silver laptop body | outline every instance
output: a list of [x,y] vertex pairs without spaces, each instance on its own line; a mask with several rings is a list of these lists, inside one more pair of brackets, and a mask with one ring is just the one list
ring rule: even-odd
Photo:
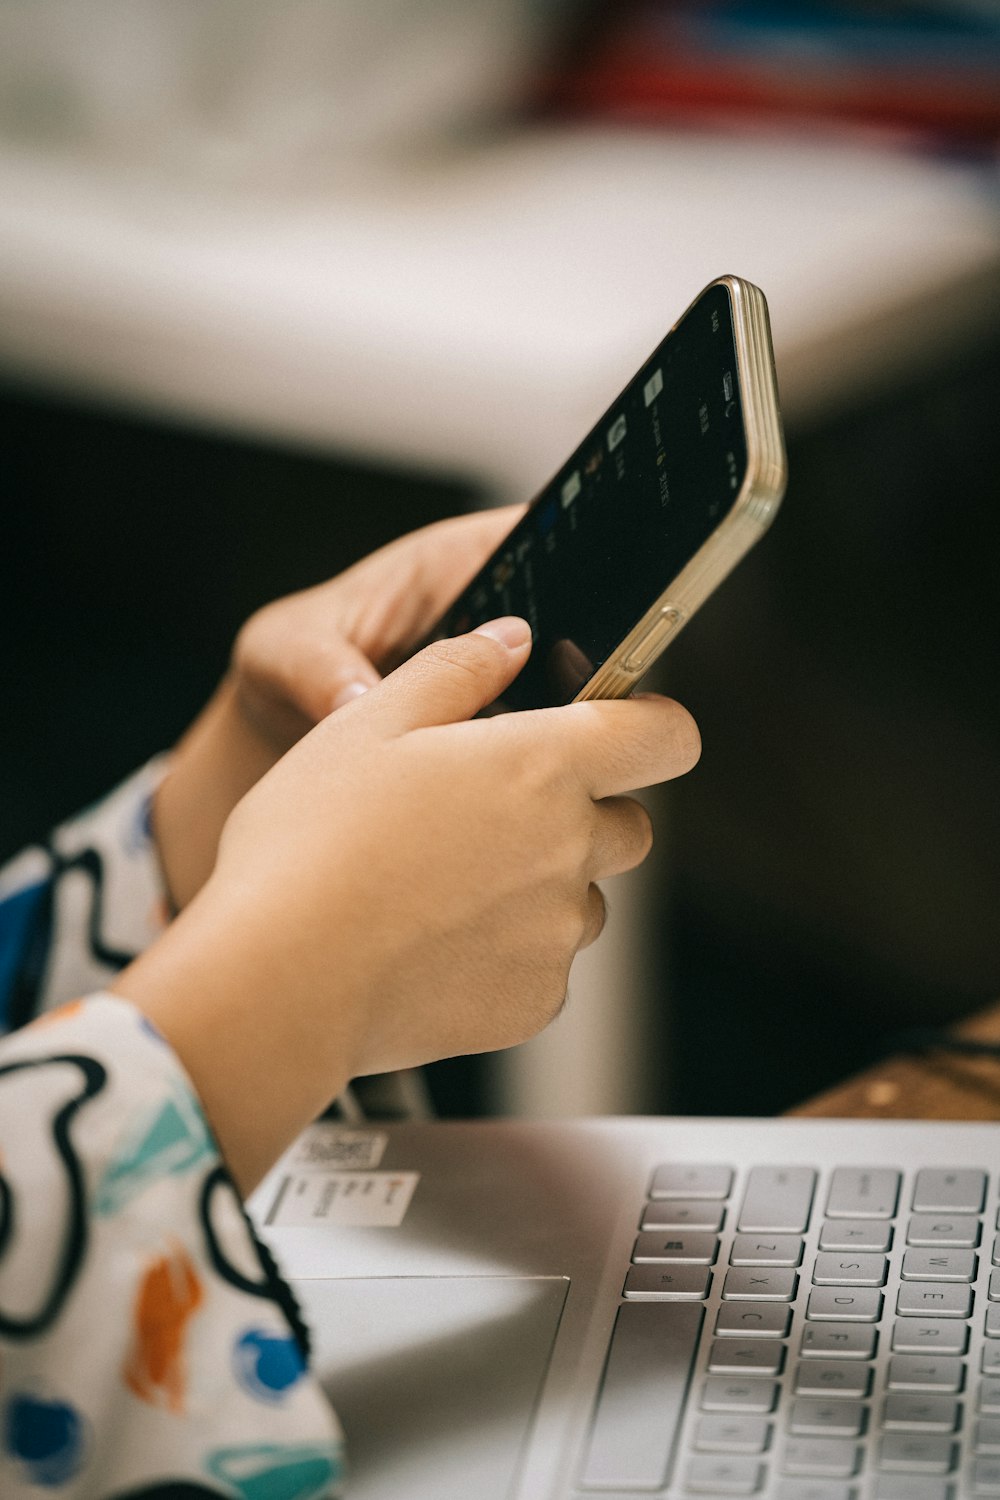
[[551,1124],[511,1121],[312,1127],[250,1201],[252,1216],[295,1287],[314,1338],[315,1366],[348,1432],[352,1500],[668,1500],[755,1495],[771,1500],[954,1500],[1000,1494],[1000,1127],[943,1123],[629,1118]]

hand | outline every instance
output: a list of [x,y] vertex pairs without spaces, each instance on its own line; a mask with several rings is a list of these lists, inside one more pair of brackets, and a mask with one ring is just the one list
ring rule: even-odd
[[646,810],[623,793],[680,775],[696,761],[700,744],[693,721],[678,704],[653,696],[473,719],[509,685],[531,650],[526,622],[505,620],[427,648],[306,735],[242,800],[226,824],[216,869],[198,897],[151,950],[121,975],[115,987],[149,1013],[185,1061],[239,1184],[246,1191],[350,1077],[521,1042],[541,1029],[562,1006],[573,955],[601,931],[604,902],[594,882],[640,864],[652,844]]
[[524,511],[515,506],[449,519],[400,538],[328,582],[267,605],[250,618],[237,636],[229,673],[210,703],[175,750],[170,771],[156,797],[153,822],[168,889],[175,909],[185,906],[209,877],[226,817],[242,796],[299,738],[327,715],[377,683],[418,645],[464,585],[477,571]]

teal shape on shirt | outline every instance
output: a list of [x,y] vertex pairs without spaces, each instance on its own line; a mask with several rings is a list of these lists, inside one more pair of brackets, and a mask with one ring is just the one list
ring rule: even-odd
[[119,1211],[149,1185],[168,1176],[182,1175],[207,1160],[217,1158],[217,1149],[201,1110],[192,1096],[184,1091],[177,1090],[164,1101],[158,1103],[134,1125],[125,1140],[121,1153],[107,1168],[95,1194],[94,1213],[108,1217]]
[[332,1448],[317,1445],[287,1446],[263,1444],[217,1450],[208,1456],[206,1466],[211,1476],[235,1487],[242,1500],[322,1500],[330,1494],[330,1487],[342,1477],[342,1465]]

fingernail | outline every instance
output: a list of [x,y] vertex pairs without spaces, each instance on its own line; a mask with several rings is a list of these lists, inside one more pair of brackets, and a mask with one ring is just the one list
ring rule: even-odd
[[488,636],[498,641],[508,649],[513,650],[521,648],[530,642],[532,632],[526,620],[516,616],[508,616],[489,621],[477,627],[472,633]]
[[332,702],[330,711],[333,712],[344,706],[349,702],[368,691],[369,684],[361,680],[354,680],[344,685],[338,692]]

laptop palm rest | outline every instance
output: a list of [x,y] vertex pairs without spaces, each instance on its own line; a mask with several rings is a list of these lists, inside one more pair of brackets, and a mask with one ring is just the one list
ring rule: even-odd
[[294,1289],[313,1334],[316,1370],[346,1429],[351,1500],[510,1500],[555,1339],[570,1281],[562,1277],[419,1277],[297,1280]]

